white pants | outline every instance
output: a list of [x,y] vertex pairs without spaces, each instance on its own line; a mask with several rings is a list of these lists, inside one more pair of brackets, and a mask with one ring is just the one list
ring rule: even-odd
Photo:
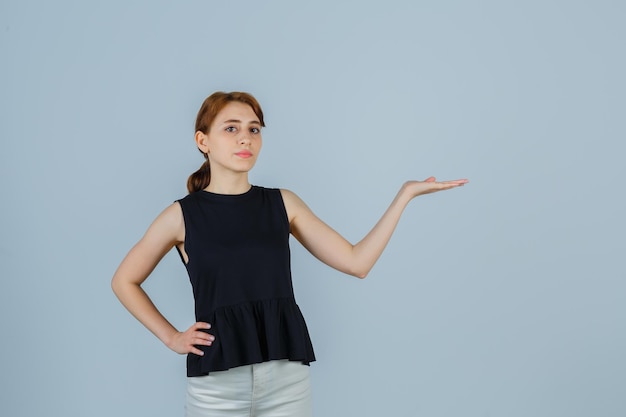
[[187,378],[186,417],[312,417],[312,408],[309,366],[286,360],[276,360],[263,363],[237,367],[224,371],[212,372],[207,376]]

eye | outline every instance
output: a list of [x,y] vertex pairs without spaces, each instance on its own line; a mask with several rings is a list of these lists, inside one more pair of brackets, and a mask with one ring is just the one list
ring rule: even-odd
[[253,128],[251,128],[250,131],[251,133],[256,134],[260,133],[260,129],[255,127]]
[[229,126],[224,129],[228,132],[233,133],[231,132],[236,132],[237,128],[233,126]]

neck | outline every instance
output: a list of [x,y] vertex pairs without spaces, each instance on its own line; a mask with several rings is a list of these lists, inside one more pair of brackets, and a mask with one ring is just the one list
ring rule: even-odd
[[217,178],[212,176],[209,186],[205,188],[206,191],[218,194],[232,194],[230,195],[242,194],[250,190],[251,184],[249,183],[247,173],[244,175],[240,175],[229,177],[218,176]]

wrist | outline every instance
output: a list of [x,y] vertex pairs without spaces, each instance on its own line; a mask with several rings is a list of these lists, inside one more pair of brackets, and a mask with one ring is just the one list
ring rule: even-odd
[[177,336],[179,332],[175,329],[171,330],[173,331],[167,333],[164,337],[161,338],[161,340],[168,348],[172,349],[174,345],[176,336]]
[[396,199],[399,203],[407,205],[411,199],[415,197],[412,193],[410,189],[410,182],[406,181],[401,187],[396,197]]

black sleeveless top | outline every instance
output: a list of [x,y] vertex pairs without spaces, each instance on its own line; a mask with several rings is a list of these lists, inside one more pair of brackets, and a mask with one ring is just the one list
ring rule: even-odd
[[209,332],[216,336],[212,346],[200,346],[205,356],[189,354],[187,358],[187,376],[200,376],[238,366],[279,359],[287,359],[308,364],[316,359],[304,319],[294,297],[290,269],[289,234],[290,228],[280,190],[253,186],[247,193],[236,195],[224,195],[201,191],[190,194],[180,200],[185,226],[184,248],[189,260],[185,265],[193,288],[196,321],[208,322],[212,326]]

